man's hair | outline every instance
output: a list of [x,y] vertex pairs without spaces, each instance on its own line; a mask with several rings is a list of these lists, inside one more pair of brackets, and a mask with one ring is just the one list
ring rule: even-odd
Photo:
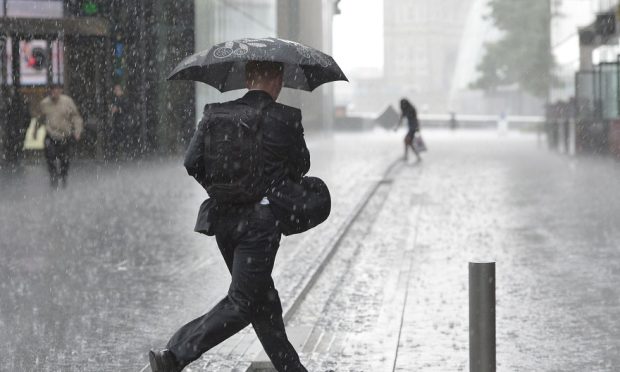
[[265,61],[248,61],[246,64],[245,74],[246,78],[246,82],[252,83],[257,82],[261,82],[271,80],[280,77],[283,73],[284,67],[283,63],[279,62]]
[[59,83],[53,83],[49,85],[49,89],[50,91],[54,89],[64,89],[64,85]]

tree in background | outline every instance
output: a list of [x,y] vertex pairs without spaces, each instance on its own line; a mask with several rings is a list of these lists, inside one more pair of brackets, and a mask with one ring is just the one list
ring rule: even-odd
[[501,37],[493,42],[485,43],[485,56],[477,68],[480,75],[477,81],[473,82],[472,87],[488,91],[492,91],[499,87],[518,84],[521,89],[537,97],[546,98],[550,87],[556,80],[553,74],[553,70],[555,65],[550,45],[550,5],[549,0],[490,0],[489,4],[490,12],[489,16],[495,26],[501,33]]

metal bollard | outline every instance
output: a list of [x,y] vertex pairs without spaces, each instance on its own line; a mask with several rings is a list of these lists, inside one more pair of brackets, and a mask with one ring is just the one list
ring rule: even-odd
[[495,323],[496,319],[495,308],[495,262],[469,262],[469,335],[470,357],[470,372],[496,372],[496,335]]

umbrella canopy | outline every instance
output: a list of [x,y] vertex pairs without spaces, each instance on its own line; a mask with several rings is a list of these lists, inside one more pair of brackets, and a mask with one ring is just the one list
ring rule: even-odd
[[245,79],[245,64],[250,60],[280,62],[284,64],[283,86],[290,88],[311,91],[322,84],[338,80],[349,81],[331,56],[310,47],[292,41],[275,38],[263,38],[261,39],[241,39],[217,44],[210,49],[191,55],[178,64],[170,74],[167,80],[190,80],[203,82],[212,86],[222,92],[246,88]]
[[400,118],[400,115],[390,104],[386,109],[380,116],[374,120],[383,127],[388,129],[394,127]]

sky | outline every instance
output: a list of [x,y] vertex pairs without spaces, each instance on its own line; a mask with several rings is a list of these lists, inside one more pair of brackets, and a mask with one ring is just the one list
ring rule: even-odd
[[351,72],[361,69],[377,69],[382,72],[383,64],[383,0],[342,0],[339,5],[342,13],[334,17],[333,30],[333,54],[335,59],[344,71]]

